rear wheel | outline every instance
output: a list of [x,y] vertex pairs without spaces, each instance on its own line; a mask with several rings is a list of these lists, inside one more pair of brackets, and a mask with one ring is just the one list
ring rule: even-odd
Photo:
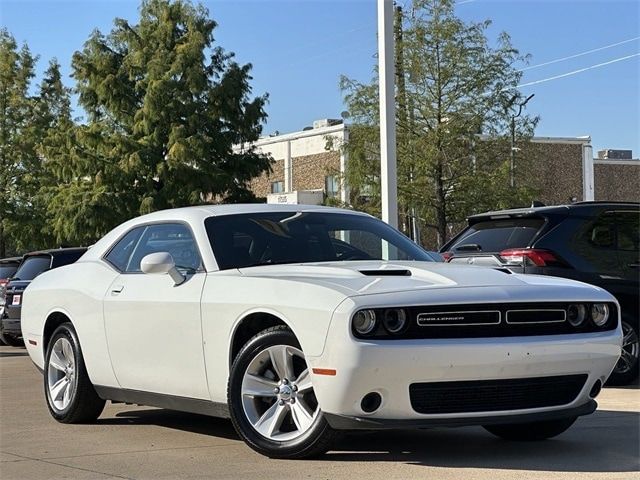
[[304,355],[297,340],[291,331],[283,326],[277,326],[263,331],[254,337],[242,348],[232,366],[228,389],[228,402],[232,421],[237,432],[250,447],[260,453],[273,458],[301,459],[316,456],[328,450],[334,438],[335,433],[324,418],[317,401]]
[[45,360],[44,383],[45,393],[48,407],[51,414],[57,421],[64,423],[84,423],[96,420],[104,408],[105,401],[99,398],[87,374],[80,345],[75,331],[71,323],[64,323],[56,329],[48,345]]
[[627,320],[623,319],[621,323],[623,338],[621,356],[610,376],[607,383],[609,385],[626,385],[632,382],[638,377],[639,369],[640,347],[640,339],[638,331],[638,323],[632,323]]
[[563,419],[517,424],[488,425],[483,427],[489,432],[503,439],[514,441],[538,441],[554,437],[564,432],[573,425],[577,417]]

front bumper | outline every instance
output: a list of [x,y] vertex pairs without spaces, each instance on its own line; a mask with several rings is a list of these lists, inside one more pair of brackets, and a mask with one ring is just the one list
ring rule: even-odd
[[556,420],[581,416],[593,413],[597,407],[596,400],[589,400],[588,402],[577,407],[534,413],[503,415],[493,415],[459,418],[426,418],[403,420],[355,417],[331,414],[324,414],[331,427],[337,430],[366,430],[432,428],[439,427],[451,427],[481,425],[512,424]]
[[[334,376],[312,374],[314,389],[321,408],[334,428],[394,428],[524,422],[589,414],[596,408],[589,394],[597,380],[604,384],[620,355],[621,332],[619,327],[612,331],[583,334],[490,338],[357,341],[341,328],[331,328],[328,334],[324,352],[318,357],[306,357],[310,367],[337,370]],[[415,410],[411,400],[410,385],[416,383],[454,382],[538,378],[564,375],[586,375],[585,383],[573,400],[565,404],[532,408],[505,410],[488,409],[451,413],[421,414]],[[381,406],[371,414],[361,408],[362,398],[370,392],[378,392],[382,398]]]

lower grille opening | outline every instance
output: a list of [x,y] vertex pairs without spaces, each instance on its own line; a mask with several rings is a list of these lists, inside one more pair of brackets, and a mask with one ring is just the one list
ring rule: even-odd
[[518,379],[421,383],[411,384],[409,388],[411,405],[416,412],[424,414],[436,414],[516,410],[547,407],[564,405],[572,402],[579,395],[588,377],[585,373],[581,375],[572,375]]

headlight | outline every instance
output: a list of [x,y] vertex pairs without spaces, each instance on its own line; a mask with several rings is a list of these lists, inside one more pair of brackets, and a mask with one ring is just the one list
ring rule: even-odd
[[374,310],[361,310],[356,313],[353,317],[352,322],[353,327],[358,334],[362,335],[366,335],[372,332],[376,328],[377,324],[376,314]]
[[586,315],[586,307],[582,304],[571,304],[567,309],[567,319],[572,326],[577,327],[581,325],[585,319]]
[[407,322],[407,318],[405,310],[401,309],[389,309],[384,312],[383,324],[386,330],[390,333],[394,334],[398,333],[403,330]]
[[600,303],[592,304],[591,313],[591,317],[593,321],[598,327],[602,327],[607,323],[609,316],[609,309],[608,305]]

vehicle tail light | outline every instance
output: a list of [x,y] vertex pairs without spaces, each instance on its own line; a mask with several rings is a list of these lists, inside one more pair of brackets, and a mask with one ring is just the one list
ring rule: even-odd
[[443,257],[444,261],[445,262],[449,262],[453,257],[453,253],[451,252],[444,252],[440,255]]
[[537,266],[555,266],[563,264],[552,252],[546,250],[536,249],[508,249],[500,252],[499,255],[504,262],[508,265]]

